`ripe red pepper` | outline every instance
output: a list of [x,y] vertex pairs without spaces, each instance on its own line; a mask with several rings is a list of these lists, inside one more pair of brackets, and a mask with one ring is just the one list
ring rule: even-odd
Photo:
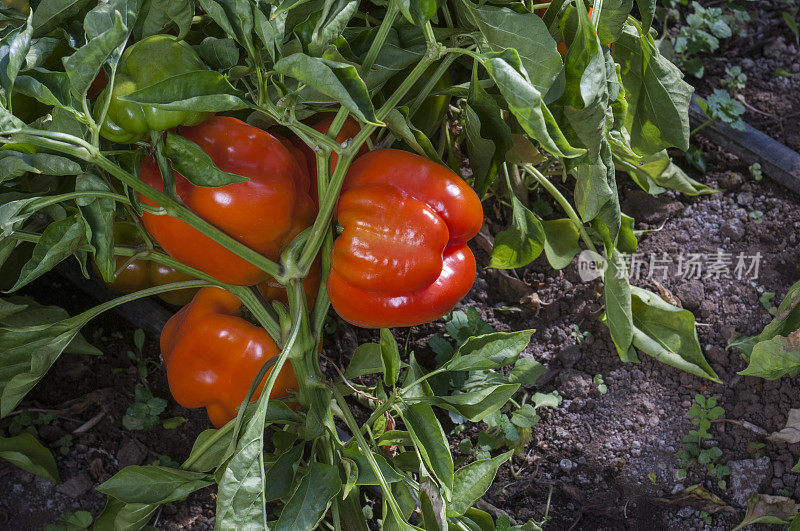
[[412,153],[390,149],[371,151],[356,160],[349,169],[337,207],[337,220],[344,228],[342,235],[335,241],[331,257],[331,269],[327,289],[333,308],[348,322],[364,327],[410,326],[431,321],[445,314],[468,292],[474,281],[476,266],[474,256],[466,244],[480,229],[483,217],[480,200],[467,183],[449,169]]
[[[277,260],[286,244],[299,233],[313,223],[316,209],[309,193],[309,179],[291,152],[274,136],[235,118],[216,116],[197,126],[180,128],[180,134],[198,144],[222,170],[248,177],[249,181],[216,188],[197,187],[175,172],[176,191],[186,206],[210,223],[270,259]],[[264,281],[269,275],[186,224],[170,216],[145,213],[142,218],[145,226],[165,251],[178,260],[207,273],[224,282],[237,285],[252,285]],[[141,164],[141,179],[158,190],[164,187],[158,167],[149,157]],[[153,205],[151,201],[140,195],[143,202]]]
[[[177,402],[187,408],[205,407],[212,423],[219,428],[234,418],[252,382],[265,362],[280,353],[280,349],[265,330],[237,316],[242,307],[241,300],[226,291],[212,286],[200,290],[189,305],[184,307],[167,322],[161,334],[161,348],[171,392]],[[270,398],[288,397],[289,390],[298,388],[291,365],[286,363],[276,379]],[[258,399],[267,376],[254,393],[252,400]]]

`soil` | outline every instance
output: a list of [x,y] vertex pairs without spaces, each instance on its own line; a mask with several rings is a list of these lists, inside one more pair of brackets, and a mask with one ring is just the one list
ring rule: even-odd
[[[686,80],[696,88],[697,95],[706,98],[714,89],[722,88],[720,81],[726,77],[725,67],[740,66],[747,78],[745,87],[739,94],[746,110],[743,118],[747,123],[796,151],[800,151],[800,129],[796,126],[800,118],[800,48],[793,33],[782,17],[782,13],[789,10],[790,5],[781,0],[753,3],[738,3],[737,7],[746,9],[751,19],[748,23],[732,25],[733,37],[720,40],[720,48],[711,54],[701,54],[705,71],[704,76],[699,80],[687,74]],[[683,18],[691,11],[688,7],[681,7]],[[789,77],[776,74],[779,68],[788,73]]]
[[[754,182],[744,163],[699,139],[708,162],[708,174],[694,178],[725,190],[719,194],[692,198],[669,193],[649,198],[620,174],[622,209],[637,220],[636,228],[654,230],[640,237],[638,252],[645,265],[633,283],[657,292],[659,286],[647,277],[651,257],[665,254],[675,262],[654,276],[660,285],[696,315],[702,351],[724,384],[713,384],[641,356],[641,364],[622,364],[599,317],[603,309],[598,281],[582,282],[574,263],[561,272],[554,271],[542,256],[528,267],[508,273],[534,288],[542,304],[538,311],[523,303],[507,277],[488,269],[488,254],[475,243],[480,272],[477,282],[461,306],[472,306],[497,330],[537,329],[524,354],[547,365],[536,391],[558,391],[565,398],[559,408],[543,409],[526,450],[512,459],[513,470],[504,465],[486,496],[486,508],[520,522],[547,517],[546,529],[731,529],[742,519],[744,502],[752,492],[800,497],[800,478],[790,471],[800,457],[800,445],[772,444],[762,435],[783,429],[789,409],[800,408],[800,378],[769,381],[737,375],[746,365],[736,351],[724,348],[736,333],[756,334],[772,317],[759,299],[765,292],[775,292],[774,305],[800,277],[800,198],[766,179]],[[147,382],[153,394],[170,402],[161,418],[186,417],[177,428],[129,432],[121,423],[141,380],[127,352],[132,350],[134,328],[110,313],[87,325],[83,335],[104,352],[98,357],[64,355],[21,404],[20,409],[71,410],[36,429],[41,440],[53,449],[63,484],[53,485],[0,460],[0,529],[40,529],[64,513],[85,510],[97,516],[102,510],[105,497],[93,489],[126,465],[151,463],[165,456],[179,462],[187,456],[197,434],[211,426],[202,410],[185,410],[171,400],[155,337],[148,337],[142,354],[148,365]],[[749,105],[745,120],[794,149],[800,151],[800,77],[774,77],[775,68],[800,73],[800,50],[780,17],[781,3],[767,2],[749,6],[752,18],[741,38],[724,40],[717,57],[707,57],[705,78],[691,81],[703,97],[717,87],[726,65],[739,64],[748,76],[744,97]],[[701,467],[689,468],[687,478],[679,478],[676,454],[692,425],[687,411],[697,393],[718,399],[726,414],[709,430],[723,455],[717,461],[733,470],[723,487]],[[213,529],[216,491],[207,487],[183,501],[162,507],[154,524],[161,529]],[[61,305],[73,315],[93,304],[55,275],[47,275],[24,291],[41,303]],[[678,257],[698,252],[705,267],[720,250],[733,258],[730,277],[689,279],[677,272]],[[374,340],[376,335],[338,323],[336,335],[325,340],[326,355],[342,365],[358,341]],[[677,498],[686,487],[697,484],[720,497],[727,508],[707,517],[713,505],[686,504]],[[441,321],[412,329],[410,344],[421,359],[432,356],[427,339],[442,332]],[[737,278],[733,271],[738,255],[750,257],[760,254],[758,278]],[[62,437],[102,413],[101,421],[72,438],[72,445],[61,451]],[[454,455],[462,438],[477,439],[481,424],[449,435]],[[592,377],[601,374],[608,391],[602,395]],[[7,435],[11,417],[0,422]],[[446,428],[455,428],[445,415],[441,418]],[[400,330],[397,339],[406,341],[407,330]],[[589,332],[579,342],[574,331]],[[494,235],[501,225],[488,227]],[[750,443],[764,443],[757,451]]]

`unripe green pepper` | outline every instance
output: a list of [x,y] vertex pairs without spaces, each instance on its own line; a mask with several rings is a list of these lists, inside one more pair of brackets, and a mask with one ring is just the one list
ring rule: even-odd
[[142,139],[150,130],[161,131],[180,126],[190,126],[199,124],[208,117],[209,113],[190,111],[176,111],[166,110],[122,100],[127,95],[177,75],[207,68],[189,44],[173,36],[159,34],[147,38],[127,48],[120,61],[115,77],[113,86],[107,87],[96,101],[95,106],[96,119],[101,109],[108,90],[112,91],[106,119],[101,128],[101,135],[110,141],[120,143],[131,143]]

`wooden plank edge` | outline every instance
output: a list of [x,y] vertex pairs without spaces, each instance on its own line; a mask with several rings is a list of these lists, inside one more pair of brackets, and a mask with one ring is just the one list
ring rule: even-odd
[[[149,297],[147,297],[116,306],[112,311],[118,314],[134,326],[143,330],[149,335],[158,338],[165,323],[175,312],[168,309]],[[53,269],[61,277],[75,286],[97,302],[102,303],[116,298],[120,295],[110,290],[97,280],[85,278],[76,265],[70,261],[64,261]]]
[[[740,131],[719,120],[715,120],[699,133],[749,164],[756,162],[760,163],[764,174],[796,193],[800,195],[800,154],[758,130],[745,123],[745,129]],[[690,121],[694,127],[705,122],[707,118],[696,102],[702,99],[693,94],[689,112]]]

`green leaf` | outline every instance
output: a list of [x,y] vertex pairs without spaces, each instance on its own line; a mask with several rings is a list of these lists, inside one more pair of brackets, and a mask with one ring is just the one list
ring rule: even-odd
[[397,343],[390,329],[382,328],[380,331],[380,347],[383,375],[384,373],[384,380],[388,386],[394,387],[400,372],[400,358]]
[[608,0],[603,3],[600,19],[598,24],[597,33],[600,43],[605,46],[616,41],[619,37],[633,5],[633,0]]
[[425,464],[433,473],[444,490],[446,499],[451,499],[454,477],[454,467],[448,441],[440,424],[431,406],[423,402],[418,402],[402,409],[401,415]]
[[542,144],[543,148],[557,157],[576,157],[583,154],[584,150],[575,148],[569,144],[550,111],[542,100],[542,94],[532,85],[523,72],[518,54],[514,49],[507,49],[502,52],[485,53],[480,56],[481,63],[491,76],[507,103],[510,109],[528,135]]
[[496,100],[483,88],[477,75],[479,69],[473,68],[465,110],[465,127],[467,151],[474,176],[474,187],[479,197],[483,197],[495,180],[505,161],[506,155],[513,145],[511,130],[503,116],[503,111]]
[[34,11],[32,20],[35,36],[41,36],[51,31],[60,25],[64,25],[71,19],[82,12],[87,6],[91,4],[91,0],[42,0],[38,5]]
[[247,108],[248,104],[244,99],[244,94],[233,87],[224,75],[210,70],[197,70],[176,75],[147,87],[138,90],[120,99],[151,106],[159,109],[204,112],[219,112],[237,110]]
[[674,190],[690,196],[710,194],[720,192],[691,178],[681,169],[673,163],[667,152],[663,150],[643,158],[624,152],[612,143],[615,164],[619,165],[644,191],[652,195],[660,194],[667,189]]
[[98,491],[113,497],[126,503],[161,504],[181,500],[193,492],[212,484],[214,479],[203,473],[151,465],[143,466],[128,466],[97,487]]
[[80,215],[76,214],[60,221],[53,222],[44,230],[40,239],[35,245],[31,259],[23,266],[20,277],[10,291],[15,291],[44,274],[57,264],[77,251],[87,242],[87,227],[86,222]]
[[649,31],[653,21],[657,6],[657,0],[635,0],[641,16],[641,20],[643,29],[643,33],[649,33]]
[[216,188],[232,184],[249,181],[249,178],[221,170],[201,147],[192,141],[175,133],[167,132],[164,141],[164,154],[170,161],[173,169],[195,186]]
[[626,127],[630,133],[631,145],[636,153],[646,156],[673,146],[685,151],[689,146],[689,133],[688,108],[693,88],[683,81],[681,71],[664,57],[659,54],[651,36],[639,33],[635,27],[627,24],[614,47],[614,59],[621,67],[621,76],[629,106]]
[[265,472],[265,486],[264,495],[266,501],[272,501],[284,498],[290,493],[295,474],[294,468],[297,463],[303,456],[304,444],[299,444],[292,447],[279,455],[277,459]]
[[194,443],[188,459],[194,462],[188,469],[197,472],[207,472],[221,465],[233,434],[230,430],[226,435],[217,438],[210,446],[206,447],[207,442],[217,435],[218,430],[214,429],[207,429],[200,433],[197,437]]
[[550,264],[553,268],[558,270],[563,269],[569,265],[577,254],[581,252],[578,242],[580,235],[578,229],[570,219],[565,218],[554,220],[545,220],[541,222],[542,228],[545,236],[544,241],[544,250],[547,258]]
[[215,68],[228,69],[236,65],[239,60],[239,50],[232,38],[226,38],[206,37],[196,48],[201,58],[207,63]]
[[113,26],[101,34],[91,39],[82,47],[77,50],[70,56],[63,59],[65,70],[70,82],[70,91],[77,98],[83,98],[90,86],[97,76],[104,62],[114,55],[117,61],[128,39],[130,32],[123,22],[120,13],[115,11],[115,20]]
[[546,368],[543,364],[531,358],[520,358],[516,363],[508,376],[509,383],[518,383],[527,386],[534,386],[538,378],[545,372]]
[[435,0],[398,0],[400,9],[407,20],[417,26],[423,26],[435,15],[437,8],[437,4]]
[[351,111],[357,117],[364,121],[371,123],[378,123],[370,96],[364,83],[353,65],[310,56],[300,53],[296,53],[281,59],[275,63],[274,68],[278,73],[291,77],[340,103]]
[[432,144],[430,140],[425,134],[414,126],[408,118],[408,107],[400,107],[391,110],[384,120],[389,130],[419,154],[437,162],[442,163],[441,159]]
[[48,106],[56,106],[64,109],[70,105],[69,82],[69,78],[65,72],[50,72],[36,67],[36,69],[26,70],[24,74],[17,77],[14,88],[16,92],[28,96],[37,100]]
[[[565,57],[564,73],[565,77],[565,88],[559,103],[568,122],[578,139],[588,150],[593,165],[597,164],[600,151],[600,146],[605,130],[608,104],[610,99],[608,82],[610,77],[616,82],[615,75],[609,76],[608,67],[614,68],[613,63],[607,63],[605,56],[593,26],[588,17],[584,4],[576,3],[561,20],[561,28],[569,50]],[[592,219],[584,217],[585,221]]]
[[790,498],[782,496],[775,496],[755,493],[748,500],[746,513],[741,523],[735,527],[732,531],[736,531],[755,524],[772,524],[781,525],[792,524],[788,529],[793,530],[795,525],[794,521],[800,512],[800,505]]
[[273,527],[276,531],[290,531],[298,529],[315,529],[325,515],[332,500],[340,491],[342,486],[337,468],[331,465],[315,462],[310,465],[308,472],[300,482],[298,487],[284,507],[278,520]]
[[345,372],[345,377],[350,379],[369,374],[373,374],[383,371],[382,351],[380,345],[376,343],[365,343],[357,347],[349,364]]
[[155,513],[159,509],[159,504],[127,504],[109,496],[103,511],[95,520],[93,526],[93,531],[137,531],[145,527]]
[[785,375],[796,376],[800,373],[800,330],[796,330],[785,337],[777,335],[770,339],[757,342],[751,352],[747,368],[737,374],[759,377],[770,380],[778,379]]
[[719,382],[719,378],[704,358],[699,344],[693,315],[689,311],[678,308],[666,302],[657,295],[641,288],[631,286],[633,322],[633,346],[662,362],[695,375]]
[[779,306],[774,318],[763,330],[759,335],[751,337],[741,336],[731,343],[729,347],[733,346],[740,350],[743,354],[745,360],[749,360],[751,352],[755,345],[761,341],[766,341],[778,336],[787,336],[796,330],[800,329],[800,280],[790,287],[785,297]]
[[142,4],[142,0],[110,0],[107,2],[101,2],[85,15],[83,25],[87,40],[95,39],[108,30],[114,27],[116,20],[115,12],[119,12],[122,18],[122,23],[128,28],[132,28],[136,20]]
[[[113,280],[116,267],[116,262],[113,247],[113,224],[115,208],[115,203],[113,199],[94,197],[76,199],[81,212],[89,227],[91,234],[89,241],[94,249],[95,262],[103,278],[107,280]],[[112,192],[104,180],[93,174],[82,174],[77,177],[75,187],[76,192],[95,191]]]
[[459,348],[451,359],[441,368],[448,371],[466,371],[496,369],[516,362],[520,354],[529,343],[534,330],[529,329],[515,332],[499,332],[478,336],[471,337]]
[[[518,54],[523,68],[534,88],[543,94],[549,90],[562,68],[562,60],[555,41],[540,17],[532,12],[519,13],[508,8],[488,5],[477,5],[465,0],[462,3],[466,8],[473,22],[478,28],[486,41],[485,51],[500,52],[507,48],[513,48]],[[604,3],[603,10],[607,9]],[[483,44],[480,50],[484,50]]]
[[23,433],[14,437],[0,437],[0,458],[4,459],[16,466],[26,471],[41,477],[53,483],[61,483],[53,454],[32,435],[28,433]]
[[65,157],[44,153],[37,153],[29,154],[9,150],[0,152],[0,182],[16,178],[29,173],[58,176],[76,175],[82,172],[81,165]]
[[529,428],[537,424],[540,420],[539,416],[536,412],[536,409],[530,404],[525,404],[520,408],[512,413],[511,420],[514,425],[523,428]]
[[527,266],[540,255],[544,247],[545,241],[545,234],[540,220],[511,193],[512,209],[512,225],[495,236],[489,268],[512,269]]
[[473,391],[445,396],[440,396],[430,400],[439,406],[455,412],[473,422],[478,422],[483,420],[488,416],[502,408],[517,391],[521,384],[507,384],[488,385]]
[[[343,456],[353,461],[358,466],[358,475],[355,485],[381,485],[377,475],[370,465],[369,459],[363,454],[357,444],[353,441],[346,445],[342,452]],[[394,483],[402,480],[404,476],[396,471],[390,464],[384,456],[375,452],[371,452],[373,457],[377,463],[382,476],[389,483]]]
[[224,31],[242,45],[252,60],[257,52],[254,48],[252,39],[253,27],[253,16],[252,3],[248,0],[200,0],[199,4]]
[[634,335],[631,296],[632,288],[629,283],[627,268],[624,263],[618,263],[619,254],[615,252],[615,258],[606,261],[607,266],[603,276],[604,286],[604,300],[606,307],[606,323],[608,327],[614,344],[620,357],[624,361],[639,361],[631,350]]
[[447,516],[463,515],[482,497],[491,485],[500,466],[511,458],[513,451],[509,451],[492,458],[473,462],[455,471],[454,487],[453,496],[451,502],[447,507]]
[[173,24],[178,30],[177,38],[184,39],[190,28],[194,11],[194,2],[190,0],[150,0],[145,3],[134,30],[134,35],[137,41],[159,33],[164,33],[168,25]]
[[[315,25],[309,45],[309,50],[311,55],[318,56],[322,54],[326,48],[339,38],[349,22],[357,11],[360,2],[353,0],[325,0],[317,21]],[[432,5],[435,11],[435,0],[434,0]]]
[[[5,93],[5,97],[9,99],[17,76],[24,61],[31,43],[31,38],[33,31],[31,24],[31,17],[29,17],[26,24],[8,33],[0,39],[0,85]],[[8,108],[12,108],[8,101],[6,101]]]
[[257,402],[255,408],[248,408],[247,412],[252,411],[252,417],[245,416],[243,422],[244,428],[236,443],[232,456],[223,469],[217,471],[218,482],[217,511],[217,520],[215,525],[222,529],[249,527],[266,527],[265,472],[263,465],[264,433],[269,402],[269,396],[263,392]]

